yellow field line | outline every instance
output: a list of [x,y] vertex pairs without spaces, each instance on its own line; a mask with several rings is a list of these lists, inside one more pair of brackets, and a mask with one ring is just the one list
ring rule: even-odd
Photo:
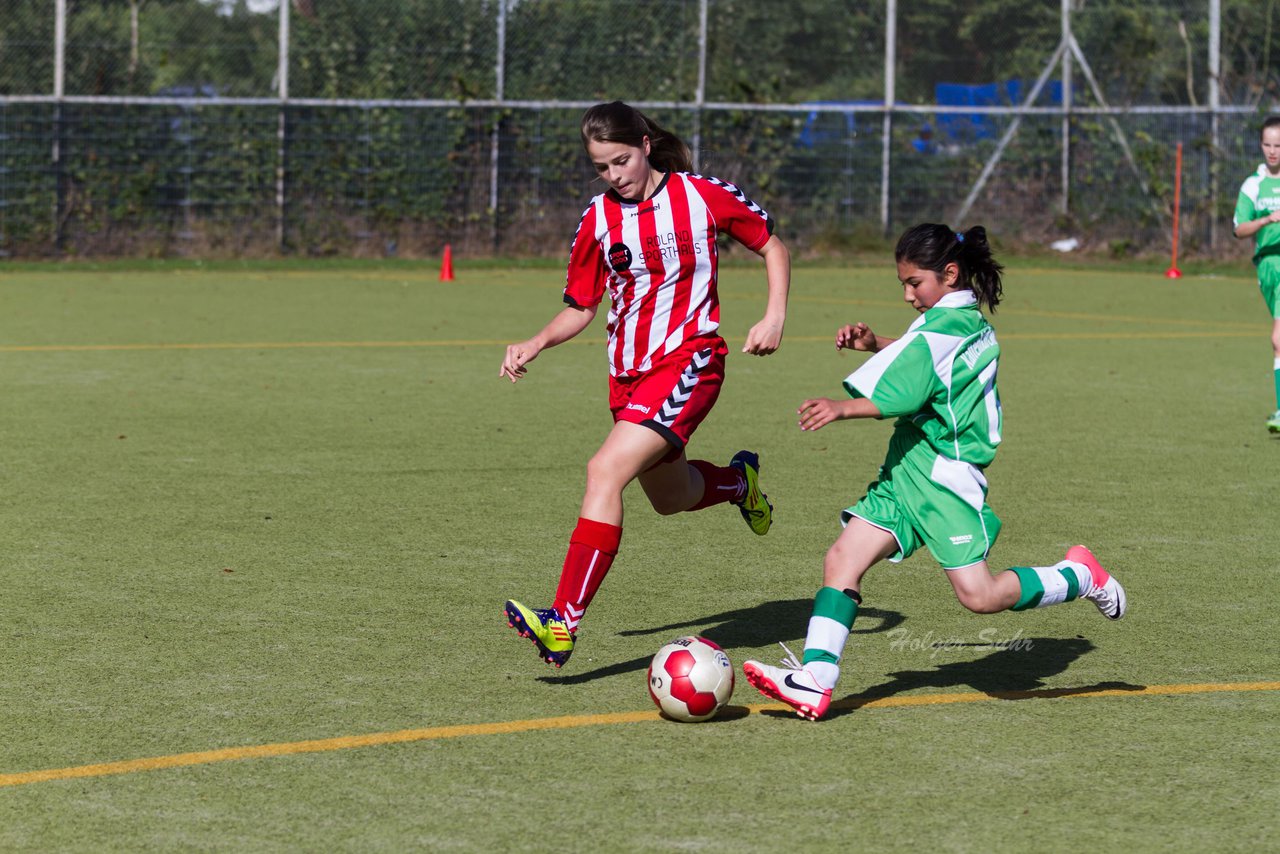
[[[36,771],[0,774],[0,787],[16,786],[51,781],[134,773],[238,760],[269,758],[298,754],[324,752],[401,743],[655,721],[662,719],[656,710],[589,715],[576,715],[490,723],[435,727],[303,741],[229,748]],[[832,704],[834,708],[897,708],[1005,700],[1156,696],[1211,693],[1280,690],[1280,682],[1248,682],[1160,685],[1129,689],[1057,689],[980,693],[976,692],[880,697],[850,697]],[[747,714],[769,711],[788,711],[783,704],[757,704],[745,706]]]
[[[470,340],[261,342],[243,342],[56,345],[0,345],[0,353],[110,352],[132,351],[269,350],[347,348],[424,348],[473,346],[498,347],[512,343],[507,339]],[[1130,331],[1049,333],[1000,333],[1000,340],[1101,340],[1124,339],[1164,340],[1231,338],[1253,338],[1262,335],[1264,331],[1151,332]],[[823,336],[788,336],[783,342],[834,342],[834,334]],[[582,345],[603,344],[594,338],[582,338],[563,343]]]

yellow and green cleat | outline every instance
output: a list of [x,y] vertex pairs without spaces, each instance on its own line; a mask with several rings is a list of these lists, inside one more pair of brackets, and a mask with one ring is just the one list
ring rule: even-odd
[[575,638],[565,622],[554,608],[542,609],[532,609],[514,600],[507,600],[504,608],[508,623],[520,636],[531,640],[537,648],[541,657],[548,663],[558,668],[567,662],[574,649]]
[[1266,425],[1270,433],[1280,433],[1280,410],[1278,410],[1267,420]]
[[771,527],[773,509],[766,496],[759,488],[759,459],[757,454],[743,449],[735,454],[729,465],[741,471],[746,481],[746,490],[741,502],[735,502],[744,520],[756,535],[766,535]]

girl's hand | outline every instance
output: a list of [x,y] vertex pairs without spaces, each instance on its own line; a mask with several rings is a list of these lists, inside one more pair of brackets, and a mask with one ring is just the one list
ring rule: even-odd
[[525,365],[535,359],[542,349],[532,339],[521,343],[509,345],[499,373],[500,378],[506,376],[514,383],[528,372]]
[[810,431],[817,430],[829,423],[846,417],[843,411],[844,402],[826,398],[804,400],[798,412],[799,416],[799,426],[802,431]]
[[742,352],[755,355],[764,356],[772,354],[779,349],[783,333],[783,324],[766,317],[752,327],[749,331]]
[[860,322],[852,325],[846,325],[837,331],[835,340],[836,350],[849,349],[870,352],[878,352],[877,337],[865,323]]

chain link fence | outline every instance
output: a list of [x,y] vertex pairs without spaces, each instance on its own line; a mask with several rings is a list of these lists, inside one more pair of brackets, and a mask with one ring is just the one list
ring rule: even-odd
[[736,182],[775,216],[785,239],[802,250],[839,251],[923,220],[985,225],[1004,240],[1031,245],[1068,237],[1118,255],[1167,248],[1172,217],[1175,144],[1184,144],[1181,250],[1194,255],[1230,251],[1230,217],[1239,183],[1256,168],[1258,125],[1280,94],[1280,0],[883,0],[865,4],[819,0],[293,0],[283,9],[278,0],[0,0],[0,251],[7,255],[436,254],[446,241],[471,254],[562,254],[587,198],[599,190],[581,150],[576,126],[585,106],[616,97],[636,104],[694,145],[700,171]]

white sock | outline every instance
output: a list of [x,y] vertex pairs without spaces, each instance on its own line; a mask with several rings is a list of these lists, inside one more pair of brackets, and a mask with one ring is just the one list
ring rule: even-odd
[[827,690],[833,689],[838,680],[840,669],[838,665],[823,661],[815,661],[804,665],[804,669],[810,673],[821,687]]
[[[809,621],[805,644],[805,660],[804,669],[809,671],[824,689],[833,689],[837,681],[840,672],[838,663],[851,630],[835,619],[814,614]],[[814,651],[826,653],[823,658],[833,657],[838,661],[814,660]]]

